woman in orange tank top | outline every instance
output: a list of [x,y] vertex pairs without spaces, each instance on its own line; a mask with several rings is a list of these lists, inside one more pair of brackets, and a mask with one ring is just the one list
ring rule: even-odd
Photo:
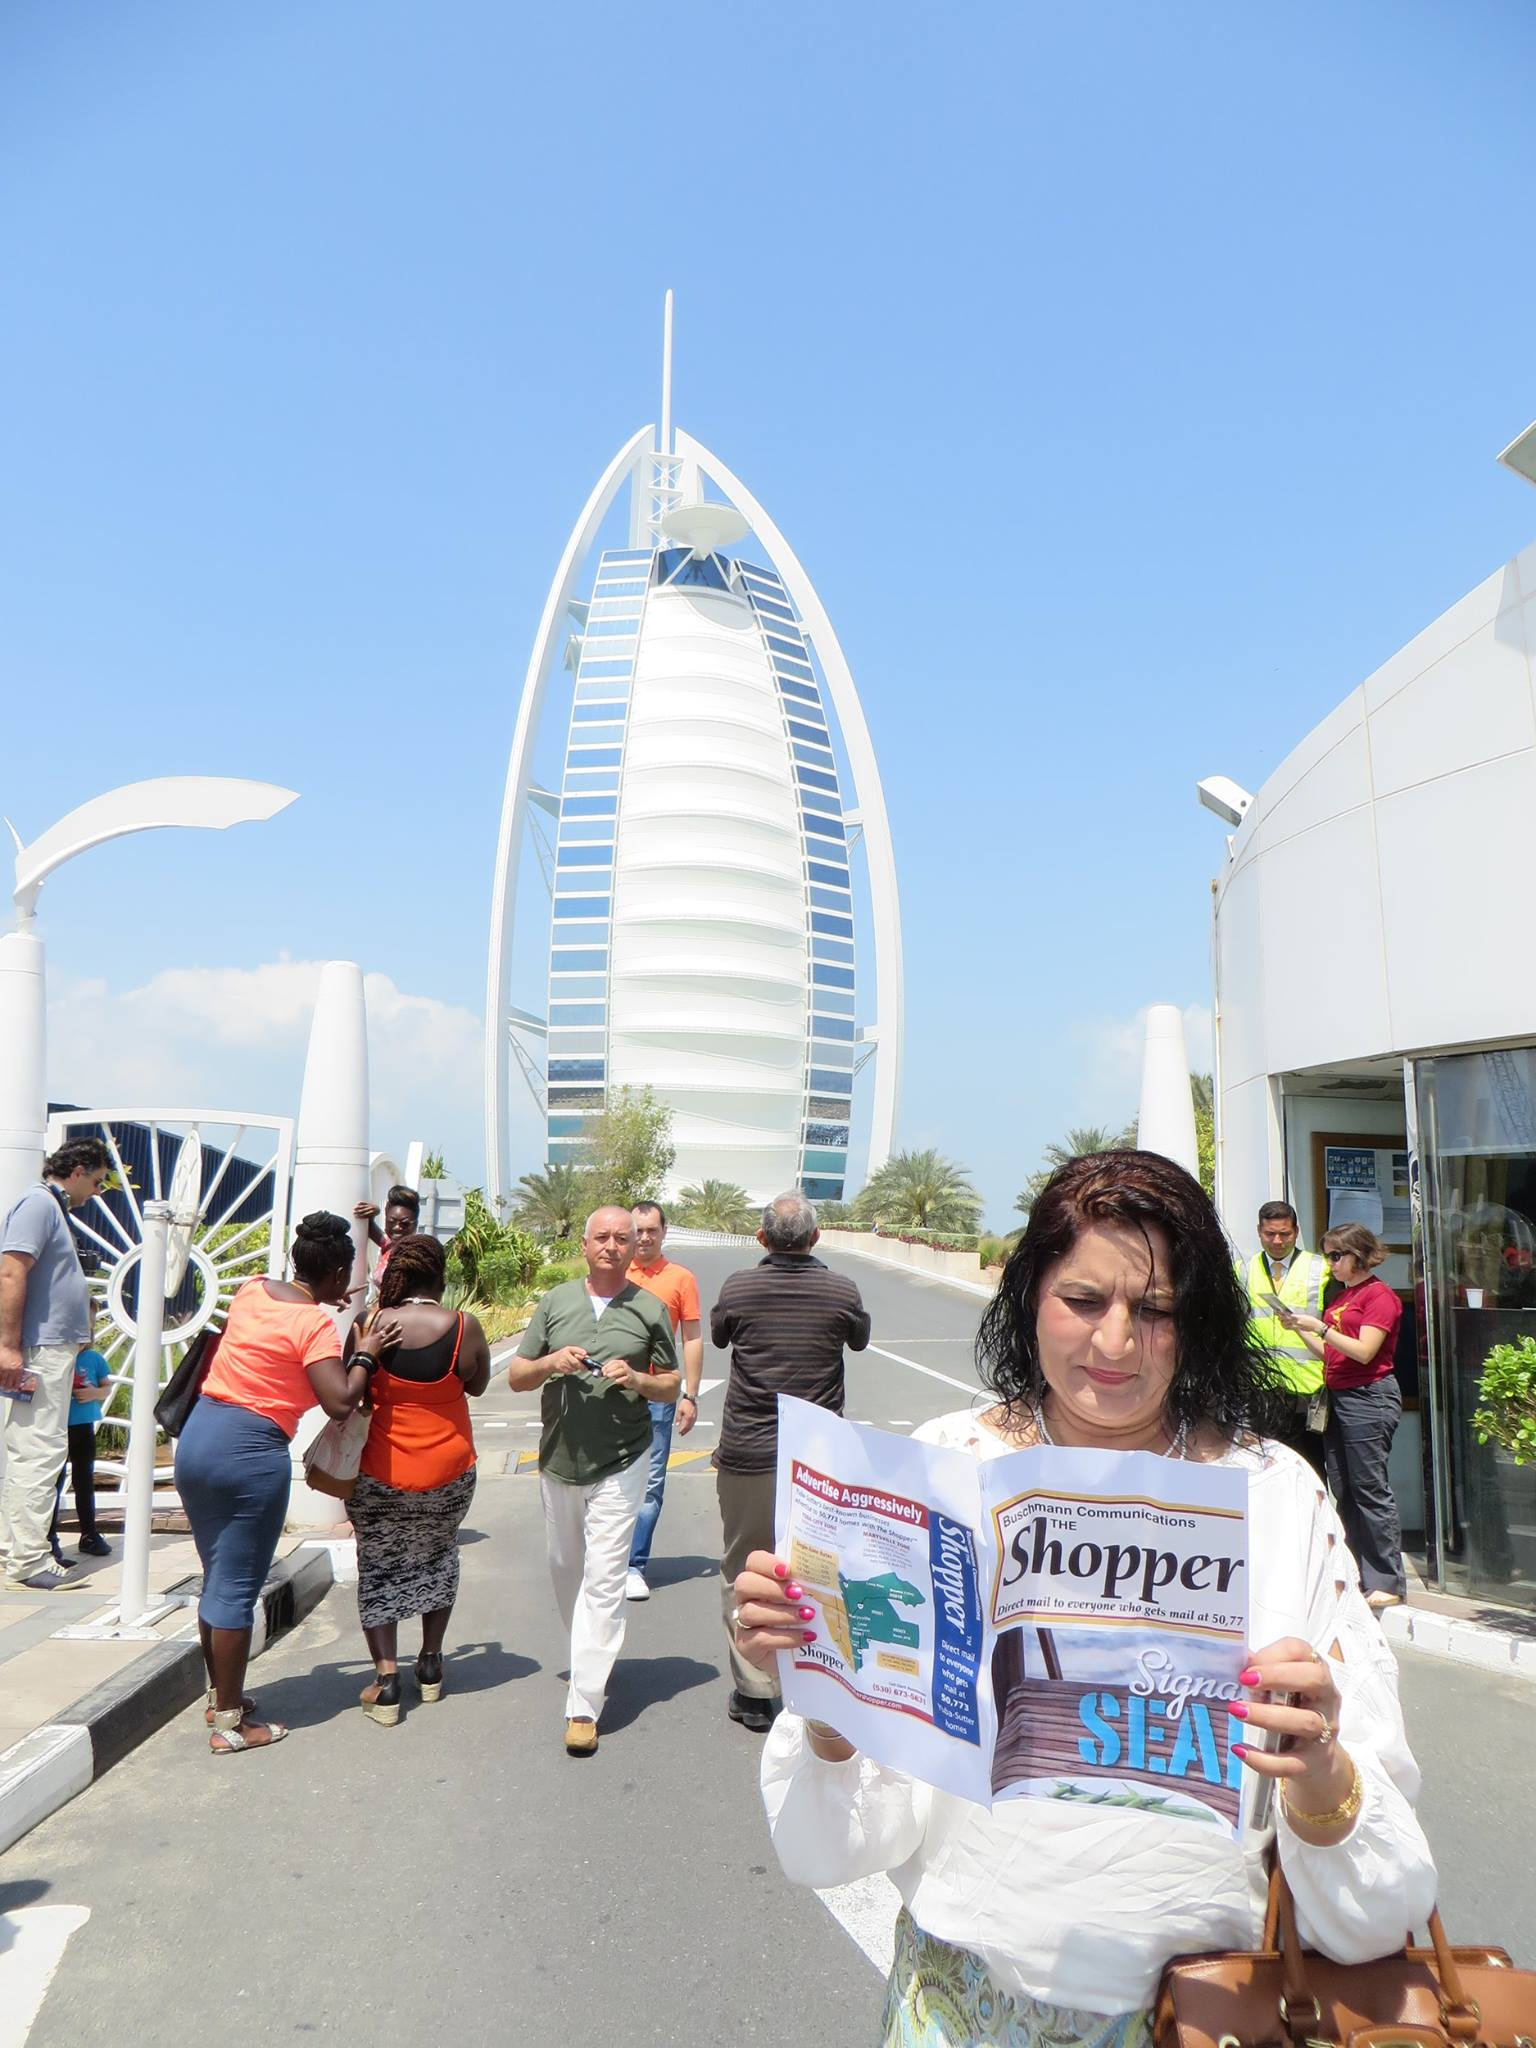
[[350,1508],[357,1541],[359,1616],[377,1676],[359,1697],[366,1717],[387,1726],[399,1721],[401,1693],[397,1659],[399,1621],[418,1614],[422,1616],[422,1649],[414,1671],[423,1702],[440,1700],[443,1689],[442,1649],[459,1582],[457,1535],[475,1489],[475,1451],[466,1396],[482,1394],[490,1376],[489,1346],[475,1317],[442,1308],[446,1256],[440,1242],[426,1234],[396,1239],[381,1287],[379,1305],[399,1327],[399,1345],[370,1377],[371,1426]]

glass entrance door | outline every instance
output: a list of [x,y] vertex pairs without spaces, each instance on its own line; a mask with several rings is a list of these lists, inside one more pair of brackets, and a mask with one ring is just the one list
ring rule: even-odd
[[1536,1046],[1421,1059],[1411,1063],[1419,1180],[1415,1275],[1427,1360],[1424,1411],[1432,1513],[1442,1583],[1450,1591],[1536,1608],[1536,1466],[1520,1467],[1495,1446],[1479,1444],[1473,1422],[1482,1367],[1492,1346],[1536,1333]]

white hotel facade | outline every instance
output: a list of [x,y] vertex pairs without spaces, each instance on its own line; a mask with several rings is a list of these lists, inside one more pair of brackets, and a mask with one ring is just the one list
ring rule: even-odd
[[[741,482],[701,444],[671,429],[667,373],[660,433],[644,428],[610,462],[568,540],[546,602],[518,709],[498,849],[489,952],[485,1081],[488,1186],[502,1196],[532,1163],[509,1156],[508,1097],[522,1076],[542,1095],[549,1162],[579,1159],[585,1128],[616,1088],[649,1086],[671,1110],[676,1159],[667,1192],[709,1178],[738,1184],[756,1201],[798,1184],[815,1199],[842,1198],[849,1184],[855,1074],[873,1064],[869,1164],[880,1164],[892,1144],[901,1051],[901,955],[897,885],[878,769],[851,674],[817,594],[783,537]],[[530,826],[551,837],[552,881],[546,1011],[515,1007],[509,983],[518,874]],[[559,788],[533,783],[533,747],[561,652],[575,678]],[[598,534],[626,486],[630,494],[628,545],[597,550]],[[854,862],[866,868],[869,926],[860,931]]]

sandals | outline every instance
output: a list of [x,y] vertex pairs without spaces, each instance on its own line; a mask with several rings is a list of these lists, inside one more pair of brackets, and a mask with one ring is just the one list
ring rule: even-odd
[[[211,1728],[215,1725],[215,1715],[218,1710],[217,1705],[216,1688],[211,1685],[207,1688],[205,1717],[205,1725]],[[243,1715],[248,1719],[255,1715],[257,1703],[253,1696],[242,1696],[241,1706]]]
[[210,1751],[215,1755],[235,1754],[251,1749],[263,1749],[285,1739],[290,1731],[285,1724],[247,1722],[244,1706],[234,1709],[213,1711]]
[[414,1673],[423,1703],[435,1703],[441,1699],[444,1689],[443,1667],[441,1653],[430,1653],[423,1651],[415,1662]]
[[395,1726],[399,1721],[401,1708],[400,1679],[397,1671],[376,1678],[358,1697],[364,1716],[383,1726]]

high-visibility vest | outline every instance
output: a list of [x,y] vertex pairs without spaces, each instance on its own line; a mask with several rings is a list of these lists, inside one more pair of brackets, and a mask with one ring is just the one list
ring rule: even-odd
[[1266,1255],[1261,1250],[1248,1263],[1246,1278],[1252,1328],[1259,1341],[1274,1353],[1282,1380],[1294,1391],[1308,1396],[1322,1390],[1324,1383],[1323,1362],[1306,1348],[1299,1333],[1287,1329],[1264,1299],[1271,1292],[1293,1310],[1321,1317],[1324,1291],[1332,1268],[1324,1255],[1306,1252],[1298,1245],[1294,1250],[1281,1287],[1274,1288]]

